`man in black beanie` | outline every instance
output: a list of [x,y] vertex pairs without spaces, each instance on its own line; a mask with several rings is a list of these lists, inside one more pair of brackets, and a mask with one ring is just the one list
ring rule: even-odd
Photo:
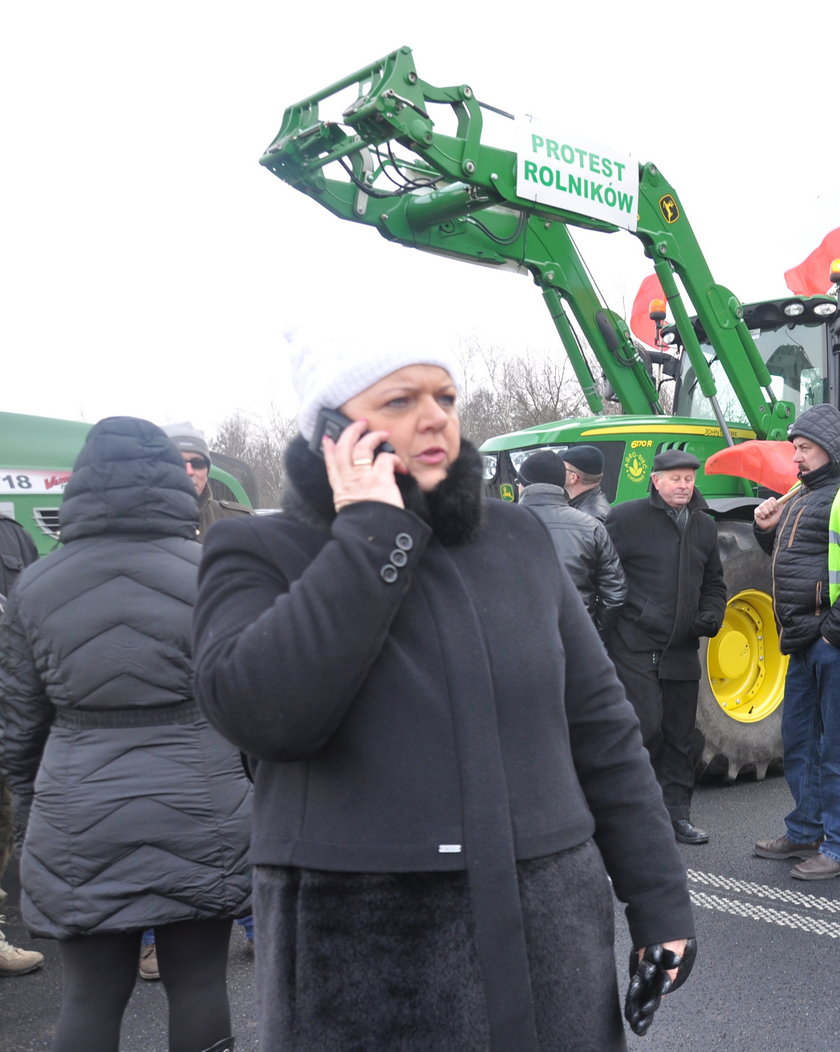
[[610,509],[609,503],[601,488],[604,469],[604,456],[600,449],[591,445],[576,445],[565,451],[563,455],[566,471],[566,481],[565,488],[569,498],[570,506],[595,517],[601,522],[605,522]]
[[669,449],[654,456],[649,497],[613,506],[606,522],[627,578],[628,597],[607,640],[608,650],[639,719],[644,742],[648,749],[678,841],[689,844],[707,843],[709,834],[691,824],[690,807],[694,781],[692,746],[700,672],[698,653],[700,637],[716,635],[722,623],[726,604],[726,591],[715,526],[703,497],[694,488],[699,459],[684,450]]
[[570,507],[563,487],[566,471],[561,455],[549,450],[541,450],[529,456],[519,468],[520,486],[519,503],[530,510],[544,521],[549,530],[560,562],[567,569],[599,631],[605,634],[626,598],[626,585],[620,562],[604,525],[593,517]]

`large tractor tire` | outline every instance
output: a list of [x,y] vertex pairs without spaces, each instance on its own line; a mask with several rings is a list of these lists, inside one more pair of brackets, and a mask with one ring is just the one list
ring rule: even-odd
[[727,605],[724,624],[717,636],[701,645],[701,673],[696,726],[697,774],[732,780],[745,773],[762,780],[769,769],[780,769],[782,755],[781,716],[784,682],[788,659],[780,653],[771,597],[770,558],[756,546],[751,523],[719,520],[718,527],[720,549],[727,589]]

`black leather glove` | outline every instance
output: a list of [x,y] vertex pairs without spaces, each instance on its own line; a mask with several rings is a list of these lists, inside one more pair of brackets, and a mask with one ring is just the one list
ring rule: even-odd
[[[649,1028],[663,995],[678,988],[684,983],[691,971],[696,955],[696,938],[689,938],[682,956],[664,948],[660,943],[646,947],[644,957],[640,960],[637,950],[631,951],[629,963],[630,981],[625,1001],[625,1017],[634,1033],[642,1037]],[[673,981],[667,972],[677,968],[677,977]]]

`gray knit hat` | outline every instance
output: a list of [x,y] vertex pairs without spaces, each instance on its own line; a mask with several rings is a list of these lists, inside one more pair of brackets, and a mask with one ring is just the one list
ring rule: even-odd
[[179,451],[198,454],[206,458],[208,462],[212,462],[208,445],[204,433],[194,427],[189,421],[185,422],[166,424],[162,429]]
[[840,462],[840,413],[832,404],[820,403],[803,412],[788,429],[788,440],[800,436],[813,442],[825,451],[833,462]]
[[339,348],[324,341],[319,341],[318,346],[300,343],[293,345],[291,353],[291,369],[293,382],[299,399],[299,428],[305,439],[311,439],[320,409],[338,409],[347,401],[395,371],[409,365],[433,365],[445,369],[458,387],[458,372],[456,364],[446,351],[424,349],[420,350],[410,344],[400,343],[396,346],[378,334],[374,336],[376,346],[357,346],[343,345]]

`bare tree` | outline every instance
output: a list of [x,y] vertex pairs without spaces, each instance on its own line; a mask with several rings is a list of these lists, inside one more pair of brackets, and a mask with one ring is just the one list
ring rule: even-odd
[[506,355],[497,348],[484,349],[475,344],[461,350],[461,367],[465,379],[460,402],[462,430],[477,445],[494,435],[575,416],[588,415],[589,411],[583,394],[565,357],[554,358],[542,354]]
[[259,422],[238,412],[224,420],[210,442],[211,449],[240,460],[251,468],[256,480],[260,497],[260,505],[264,507],[278,507],[285,484],[285,453],[287,445],[297,431],[296,422],[279,414],[273,408],[267,421]]

